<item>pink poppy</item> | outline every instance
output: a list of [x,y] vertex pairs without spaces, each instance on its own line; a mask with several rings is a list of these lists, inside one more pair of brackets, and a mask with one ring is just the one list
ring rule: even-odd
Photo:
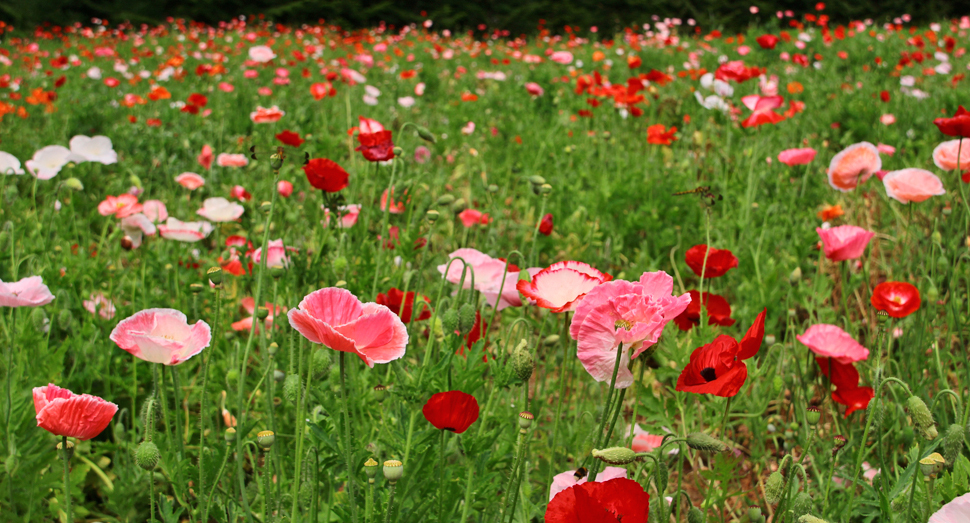
[[115,215],[118,218],[124,218],[142,211],[142,205],[138,203],[137,198],[130,194],[122,194],[117,196],[109,196],[97,206],[100,215],[105,216]]
[[[640,427],[639,424],[634,424],[632,428],[633,436],[631,447],[635,452],[651,452],[661,446],[664,438],[662,435],[651,434]],[[675,444],[666,454],[675,455],[680,451]],[[629,427],[626,432],[626,436],[629,437],[630,433]]]
[[431,156],[431,152],[427,147],[423,146],[418,146],[415,150],[414,155],[414,159],[416,163],[422,164],[426,163],[430,160]]
[[158,200],[149,200],[144,202],[142,212],[151,222],[158,223],[166,221],[168,217],[167,208],[164,203]]
[[[524,305],[517,290],[517,283],[520,273],[520,268],[510,264],[506,273],[506,261],[494,258],[472,248],[462,248],[449,254],[449,259],[460,258],[466,262],[471,273],[466,276],[462,288],[472,288],[472,273],[474,277],[474,288],[484,295],[488,304],[500,310],[510,306],[515,307]],[[451,263],[450,270],[445,274],[448,264],[439,265],[438,270],[451,283],[458,284],[461,280],[463,267],[460,262]],[[527,273],[532,277],[541,270],[537,268],[528,268]]]
[[[267,263],[267,267],[285,267],[289,265],[289,259],[286,254],[286,250],[297,251],[297,248],[285,247],[282,239],[268,241],[267,249],[268,254]],[[255,250],[252,254],[252,259],[255,264],[261,264],[261,259],[262,247]]]
[[211,343],[211,331],[209,325],[201,320],[192,325],[188,325],[186,315],[176,309],[155,308],[141,311],[121,321],[113,330],[109,337],[113,341],[122,349],[147,362],[169,365],[178,365],[199,353]]
[[280,180],[277,184],[277,190],[279,195],[285,198],[289,198],[293,191],[293,186],[291,182],[284,180]]
[[[241,300],[241,306],[250,316],[241,320],[231,324],[232,329],[236,331],[248,331],[252,328],[255,312],[255,301],[253,297],[246,297]],[[281,313],[286,313],[287,308],[282,306],[274,306],[269,302],[264,303],[268,313],[264,321],[264,327],[267,329],[272,329],[275,316]],[[255,330],[257,333],[261,330],[258,322]]]
[[165,224],[158,226],[158,230],[162,238],[185,242],[195,242],[203,239],[209,235],[213,230],[213,226],[208,221],[192,222],[183,222],[173,217],[169,217]]
[[882,179],[888,196],[902,203],[917,202],[922,202],[935,195],[942,195],[946,192],[940,179],[929,171],[917,168],[909,168],[887,173]]
[[742,102],[746,107],[752,111],[752,114],[742,122],[742,127],[753,127],[765,124],[774,124],[784,120],[784,117],[773,110],[780,107],[785,103],[783,97],[779,96],[771,96],[749,95],[742,98]]
[[544,95],[544,89],[537,83],[533,82],[529,82],[524,85],[526,89],[530,95],[538,97]]
[[811,326],[801,335],[797,335],[796,339],[806,346],[818,356],[829,357],[841,363],[847,364],[867,359],[870,351],[861,345],[846,332],[837,326],[828,324],[817,324]]
[[927,523],[964,523],[970,520],[970,492],[959,497],[955,498],[944,506],[930,517]]
[[815,158],[817,151],[812,148],[798,148],[796,149],[790,149],[782,151],[778,156],[778,160],[783,163],[790,166],[799,165],[804,165],[810,163]]
[[270,108],[264,108],[259,105],[255,111],[249,114],[251,119],[254,123],[272,123],[280,120],[285,114],[285,112],[281,110],[275,105]]
[[205,179],[196,173],[189,172],[185,172],[175,177],[175,181],[185,188],[193,191],[205,185]]
[[138,213],[121,220],[121,227],[127,239],[131,242],[131,248],[135,249],[140,246],[145,235],[153,236],[157,233],[157,228],[145,214]]
[[12,283],[5,283],[0,279],[0,307],[34,307],[46,305],[53,301],[55,297],[44,283],[41,276],[31,276]]
[[[550,489],[549,501],[550,501],[560,492],[575,485],[583,484],[587,482],[587,477],[581,473],[578,478],[576,471],[570,470],[561,473],[554,476]],[[607,466],[597,474],[594,482],[605,482],[617,478],[627,478],[627,472],[625,468]]]
[[221,167],[243,167],[249,164],[247,157],[243,154],[238,154],[220,153],[216,160],[217,165]]
[[214,159],[213,149],[207,144],[202,147],[201,153],[200,153],[197,158],[198,163],[205,169],[208,170],[210,169]]
[[818,227],[816,230],[823,243],[824,256],[833,261],[842,261],[856,259],[862,256],[866,247],[875,234],[860,227],[849,225],[841,225],[841,226],[825,229]]
[[101,293],[91,293],[89,300],[83,300],[83,308],[93,315],[97,314],[108,321],[113,318],[116,312],[115,307],[112,302]]
[[[970,167],[970,139],[964,138],[956,140],[952,140],[941,143],[936,147],[932,153],[934,164],[942,170],[955,170],[959,168],[964,169]],[[961,147],[961,141],[966,142]]]
[[203,203],[203,208],[196,210],[197,214],[213,222],[229,222],[237,220],[244,213],[245,208],[241,205],[221,197],[207,198]]
[[47,386],[33,388],[33,398],[38,426],[57,436],[75,438],[79,440],[89,440],[100,434],[108,425],[118,409],[117,405],[96,396],[85,394],[77,395],[67,389],[60,388],[52,383]]
[[[356,224],[361,208],[361,204],[354,204],[346,206],[338,207],[340,220],[336,227],[340,228],[349,228]],[[324,211],[324,226],[327,227],[330,223],[330,210],[322,206]]]
[[624,347],[616,380],[616,388],[627,388],[633,383],[633,376],[628,367],[630,360],[657,342],[666,324],[686,309],[691,300],[690,295],[686,293],[678,297],[672,295],[674,279],[662,271],[644,273],[638,282],[615,280],[601,284],[589,291],[577,307],[570,326],[570,336],[577,341],[577,355],[588,373],[595,379],[602,382],[611,380],[616,359],[618,346],[622,343]]
[[248,51],[248,55],[250,60],[261,63],[266,63],[271,61],[277,56],[270,47],[264,45],[252,46]]
[[880,122],[885,125],[891,125],[895,123],[896,119],[894,115],[890,113],[885,113],[887,114],[883,114],[880,118]]
[[867,180],[874,174],[881,169],[882,165],[878,149],[872,144],[868,142],[861,142],[850,146],[838,153],[831,161],[827,172],[830,185],[839,191],[848,192]]
[[896,153],[896,148],[892,146],[880,143],[876,146],[879,154],[884,154],[888,156],[892,156]]
[[461,212],[458,216],[464,227],[468,228],[478,224],[483,225],[487,225],[491,220],[487,213],[483,213],[475,209],[469,208]]
[[301,302],[298,309],[288,311],[289,324],[310,341],[324,345],[331,349],[356,354],[371,368],[377,363],[388,363],[404,356],[408,339],[406,327],[399,317],[386,306],[373,303],[362,303],[348,290],[337,288],[324,288],[308,294]]
[[567,65],[573,61],[573,56],[571,52],[565,51],[557,51],[552,53],[548,58],[552,61],[560,64]]
[[245,202],[252,200],[252,195],[243,187],[239,185],[236,185],[231,188],[230,193],[231,197]]
[[600,284],[612,280],[612,276],[601,272],[585,263],[574,261],[563,261],[554,264],[536,273],[530,280],[519,280],[516,286],[517,290],[524,296],[536,302],[537,306],[549,309],[553,312],[568,312],[575,311],[576,307],[587,293]]

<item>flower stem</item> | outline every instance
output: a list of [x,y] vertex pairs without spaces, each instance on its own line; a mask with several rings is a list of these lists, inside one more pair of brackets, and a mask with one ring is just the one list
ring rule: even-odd
[[[607,419],[610,418],[610,408],[614,391],[616,379],[624,348],[622,342],[617,346],[617,354],[611,379],[607,397],[604,408],[603,416],[598,430],[597,435],[603,435],[606,427]],[[594,461],[590,467],[589,473],[589,477],[595,478],[598,470],[598,461]]]
[[208,523],[208,514],[211,502],[217,488],[220,479],[226,467],[229,457],[232,453],[232,448],[227,444],[224,454],[223,460],[219,470],[214,480],[212,488],[206,497],[202,515],[201,523]]
[[[560,338],[563,356],[562,363],[559,369],[560,372],[556,412],[550,442],[551,447],[550,452],[550,463],[549,467],[551,475],[555,469],[553,465],[556,455],[556,447],[558,431],[558,427],[561,416],[564,399],[566,373],[568,368],[566,364],[569,356],[569,347],[571,338],[568,337],[569,312],[566,312],[563,318],[562,334]],[[552,479],[550,476],[550,484]]]
[[468,517],[471,504],[471,498],[473,490],[472,488],[475,468],[474,463],[469,463],[468,468],[468,475],[467,475],[465,492],[461,518],[460,523],[465,523]]
[[67,523],[73,523],[71,492],[70,478],[69,474],[70,472],[69,455],[67,436],[62,436],[62,456],[64,464],[64,483],[65,505],[66,519]]
[[[16,341],[16,332],[18,313],[18,308],[14,307],[11,313],[10,343],[6,344],[6,358],[7,362],[6,371],[6,398],[7,402],[6,415],[6,433],[8,452],[11,457],[15,454],[15,445],[11,430],[12,408],[12,387],[14,362],[13,364],[14,351],[13,347]],[[12,486],[12,476],[10,479]]]
[[394,496],[396,485],[392,483],[389,487],[389,495],[387,509],[386,508],[384,523],[390,523],[392,519],[391,518],[392,510],[393,508]]
[[351,512],[351,518],[353,523],[357,523],[358,520],[356,498],[356,488],[353,465],[352,438],[352,432],[349,408],[349,394],[346,377],[346,364],[345,360],[346,352],[341,351],[339,355],[339,363],[340,371],[342,396],[341,401],[344,412],[344,452],[346,461],[348,477],[347,482]]
[[[211,359],[211,354],[215,347],[219,337],[213,335],[213,342],[208,351],[205,352],[201,371],[201,392],[199,422],[200,438],[199,459],[198,457],[199,471],[199,492],[204,495],[205,493],[204,470],[206,417],[206,391],[208,367]],[[216,298],[215,322],[211,328],[217,335],[219,331],[221,309],[221,284],[215,288]],[[210,500],[206,499],[206,507],[203,513],[207,512],[208,504]],[[208,521],[203,518],[203,522]]]
[[263,509],[264,511],[263,522],[266,523],[270,521],[271,507],[272,490],[271,485],[271,480],[272,472],[270,464],[271,460],[270,452],[264,450],[262,455],[263,459],[263,468],[264,490]]
[[440,430],[439,460],[437,474],[439,474],[438,487],[438,516],[439,523],[444,523],[445,519],[444,510],[444,500],[446,480],[444,473],[446,442],[446,430]]
[[383,212],[381,228],[381,239],[378,243],[378,248],[375,273],[372,285],[371,296],[376,296],[378,283],[381,275],[381,271],[384,260],[385,241],[393,246],[388,229],[388,225],[390,209],[393,204],[392,191],[397,168],[398,160],[392,160],[392,168],[387,191],[387,198]]

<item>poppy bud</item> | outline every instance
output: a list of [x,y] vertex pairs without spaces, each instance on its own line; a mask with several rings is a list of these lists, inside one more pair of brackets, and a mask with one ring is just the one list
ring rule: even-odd
[[421,126],[416,126],[417,132],[420,138],[429,143],[434,144],[436,143],[436,138],[434,134],[430,130],[425,127]]
[[531,412],[525,411],[519,413],[518,421],[519,427],[523,434],[526,430],[530,428],[534,419],[534,416]]
[[934,244],[941,244],[942,240],[942,236],[940,232],[939,231],[935,231],[931,234],[931,238]]
[[802,271],[800,267],[796,267],[789,275],[789,279],[790,283],[796,283],[801,280],[802,275]]
[[960,454],[965,440],[965,432],[964,428],[958,424],[952,424],[946,431],[943,443],[944,450],[943,454],[947,464],[952,465]]
[[774,394],[779,394],[784,387],[784,381],[782,377],[776,374],[772,380],[772,386]]
[[157,466],[160,456],[159,448],[151,441],[143,441],[137,448],[135,452],[136,464],[145,470],[152,470]]
[[688,512],[687,519],[688,523],[705,523],[706,517],[703,511],[693,505]]
[[771,334],[767,334],[764,338],[764,343],[769,347],[775,344],[776,340],[776,339],[775,335]]
[[817,425],[820,419],[821,414],[819,408],[813,406],[807,408],[806,413],[806,420],[809,425],[813,427]]
[[318,350],[313,352],[311,359],[313,375],[318,378],[322,377],[323,373],[329,368],[332,363],[330,357],[329,353],[321,350]]
[[392,153],[393,152],[395,157],[399,157],[403,156],[404,152],[403,148],[402,148],[398,146],[394,146],[392,149]]
[[521,381],[525,382],[529,380],[534,372],[535,364],[533,356],[528,348],[528,341],[523,338],[513,351],[512,356],[512,366],[516,375]]
[[764,486],[765,496],[765,500],[771,505],[776,505],[781,498],[784,489],[785,481],[784,477],[780,472],[776,471],[770,474]]
[[368,484],[374,484],[377,472],[378,462],[372,458],[368,458],[364,465],[364,470],[366,475],[368,479]]
[[907,400],[907,408],[912,418],[913,424],[917,431],[919,431],[923,437],[929,440],[935,439],[938,434],[934,422],[932,414],[922,399],[914,395]]
[[444,194],[437,199],[435,205],[441,207],[450,205],[455,201],[455,197],[450,194]]
[[662,459],[657,461],[657,474],[660,490],[665,492],[669,481],[669,470],[666,462]]
[[77,191],[83,191],[84,187],[81,181],[75,177],[71,177],[66,179],[63,183],[64,186],[72,190]]
[[301,388],[301,382],[300,377],[296,374],[290,374],[285,377],[283,388],[283,395],[286,400],[291,403],[295,402]]
[[340,385],[341,377],[340,370],[338,365],[331,365],[328,378],[329,383],[334,390],[338,390]]
[[919,459],[920,469],[923,475],[929,477],[934,476],[941,471],[945,463],[943,456],[935,452],[920,460]]
[[637,460],[636,452],[631,449],[624,447],[613,447],[602,450],[598,449],[592,449],[592,456],[605,462],[612,465],[623,465],[631,463]]
[[462,198],[455,200],[451,205],[451,210],[455,215],[459,214],[467,208],[467,202]]
[[549,183],[539,186],[539,190],[538,194],[545,195],[549,194],[552,190],[552,186]]
[[540,186],[546,183],[546,181],[542,176],[536,175],[534,175],[529,178],[530,183],[534,186]]
[[458,326],[459,330],[463,335],[468,334],[475,325],[476,317],[476,309],[471,303],[465,303],[459,308],[458,315]]
[[686,441],[687,445],[691,448],[697,450],[709,452],[725,452],[729,447],[723,442],[703,432],[695,432],[688,434]]
[[873,420],[873,427],[881,427],[883,420],[884,405],[880,402],[872,400],[867,407],[867,417],[871,417]]
[[346,257],[340,256],[333,260],[333,270],[338,273],[342,273],[346,269],[348,265],[348,261]]
[[846,446],[846,438],[842,435],[836,435],[833,437],[834,441],[834,445],[832,451],[832,456],[835,457],[838,453],[840,451]]
[[379,403],[383,403],[386,396],[386,392],[387,388],[383,385],[378,384],[373,388],[375,400]]
[[545,337],[542,342],[543,346],[552,346],[558,343],[561,336],[553,334]]
[[202,284],[198,283],[191,283],[189,286],[189,290],[191,293],[196,295],[200,293],[204,290],[204,286]]
[[440,217],[440,213],[436,210],[433,210],[433,209],[426,212],[426,220],[430,223],[435,223],[438,219]]
[[765,519],[761,508],[756,506],[752,506],[754,507],[749,507],[748,513],[748,517],[751,523],[764,523]]
[[[63,442],[58,442],[56,446],[57,450],[59,451],[64,455],[65,455],[67,460],[71,459],[74,453],[75,445],[71,440],[67,440],[66,444],[66,448],[64,448]],[[156,455],[157,453],[157,447],[156,449]],[[156,457],[156,463],[157,461],[157,455]]]
[[457,310],[453,309],[448,309],[443,315],[442,320],[443,326],[447,332],[453,332],[458,330],[459,320],[459,315]]
[[257,308],[256,313],[256,317],[261,320],[263,320],[267,318],[269,313],[268,309],[263,306],[261,306]]
[[30,318],[33,325],[36,330],[44,332],[48,331],[49,318],[44,310],[40,308],[34,308],[30,314]]
[[393,485],[404,476],[403,462],[396,460],[386,460],[383,465],[383,474],[392,486]]
[[935,303],[939,298],[939,292],[935,285],[931,284],[929,288],[925,292],[926,299],[930,303]]
[[810,514],[806,514],[797,519],[798,523],[828,523],[827,521]]
[[226,376],[226,380],[227,384],[231,387],[235,386],[238,382],[239,376],[239,370],[234,368],[227,371]]
[[223,279],[222,269],[219,267],[210,267],[207,271],[207,276],[210,282],[218,287],[222,283]]
[[798,518],[811,512],[814,508],[812,499],[810,495],[803,491],[796,496],[792,504],[792,510],[796,518]]
[[271,277],[277,280],[281,278],[285,273],[287,269],[283,266],[279,265],[275,265],[271,267],[270,266],[269,270]]
[[279,348],[278,344],[276,342],[272,342],[267,348],[268,353],[272,356],[273,355],[274,355],[278,352]]
[[266,430],[268,431],[262,431],[257,434],[257,443],[264,451],[268,451],[272,447],[275,442],[275,433],[272,431]]

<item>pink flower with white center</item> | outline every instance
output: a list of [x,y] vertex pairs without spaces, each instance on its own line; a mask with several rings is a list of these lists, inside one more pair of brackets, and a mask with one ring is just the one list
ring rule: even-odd
[[21,175],[26,172],[21,168],[21,164],[18,158],[9,153],[0,150],[0,173],[7,175]]
[[109,320],[113,318],[116,312],[115,307],[112,302],[101,293],[91,293],[89,300],[84,300],[82,303],[84,308],[93,315],[98,314],[104,319]]
[[571,52],[565,51],[557,51],[549,55],[549,59],[554,62],[564,65],[570,64],[573,60],[573,56]]
[[217,165],[221,167],[243,167],[249,164],[247,157],[243,154],[238,154],[220,153],[216,160]]
[[531,277],[531,281],[521,280],[517,282],[517,290],[524,296],[534,301],[537,306],[549,309],[554,313],[574,311],[585,295],[600,284],[612,280],[612,276],[601,272],[585,263],[574,261],[561,261],[541,270]]
[[[285,247],[282,239],[278,239],[269,241],[267,247],[268,256],[266,266],[269,267],[287,267],[289,264],[289,260],[286,254],[287,250],[298,252],[297,248]],[[262,255],[262,246],[252,253],[252,259],[255,264],[261,263]]]
[[164,222],[168,217],[167,208],[164,203],[159,200],[149,200],[144,202],[142,212],[151,222],[156,223]]
[[203,203],[203,208],[196,210],[197,214],[213,222],[228,222],[237,220],[244,213],[245,208],[241,205],[221,197],[215,197],[213,198],[207,198]]
[[175,181],[186,189],[193,191],[205,185],[205,179],[201,176],[195,173],[189,172],[185,172],[175,177]]
[[99,397],[86,394],[77,395],[67,389],[60,388],[53,384],[47,386],[33,388],[32,392],[38,426],[57,436],[75,438],[82,441],[94,438],[106,428],[117,411],[118,406]]
[[120,348],[145,361],[167,365],[177,365],[199,353],[211,343],[211,333],[209,325],[201,320],[192,325],[188,325],[186,315],[175,309],[158,308],[141,311],[121,321],[113,330],[109,338],[117,344]]
[[125,218],[142,211],[142,205],[138,203],[137,197],[130,194],[122,194],[117,196],[109,196],[97,206],[100,215],[105,216],[115,215],[118,218]]
[[[585,483],[589,480],[586,476],[581,474],[577,475],[576,471],[571,470],[560,473],[554,476],[550,489],[550,501],[559,493],[568,488]],[[627,472],[625,468],[607,466],[596,475],[595,482],[605,482],[617,478],[627,478]]]
[[[241,300],[241,306],[250,316],[241,320],[231,324],[232,329],[236,331],[249,331],[253,326],[255,311],[255,300],[251,297],[246,297]],[[264,328],[269,329],[273,329],[274,318],[280,314],[285,314],[288,308],[281,306],[274,306],[269,302],[264,303],[268,313],[264,321]],[[260,326],[257,321],[256,328],[256,332],[260,333]]]
[[[338,208],[340,219],[336,226],[343,229],[349,228],[355,225],[357,222],[361,208],[361,204],[351,204],[353,205],[342,206]],[[323,223],[324,227],[329,227],[331,217],[329,209],[323,206],[321,206],[324,211],[324,219]]]
[[130,240],[132,249],[138,248],[141,244],[144,236],[154,236],[157,231],[155,224],[144,213],[137,213],[121,220],[121,226],[126,238]]
[[183,222],[173,217],[169,217],[165,224],[158,226],[158,231],[163,238],[168,239],[185,242],[196,242],[201,240],[208,236],[213,230],[213,226],[208,221],[190,222]]
[[[472,288],[472,275],[474,275],[474,288],[484,295],[488,304],[501,310],[509,306],[516,307],[524,305],[516,287],[521,271],[513,265],[509,264],[506,273],[506,261],[493,258],[474,249],[468,248],[455,250],[449,255],[449,259],[460,258],[464,260],[471,272],[465,276],[463,288]],[[458,284],[461,280],[463,266],[459,261],[449,264],[438,265],[438,270],[451,283]],[[528,268],[527,272],[531,277],[539,272],[540,268]]]
[[840,363],[847,364],[867,359],[870,351],[853,339],[851,335],[835,325],[825,324],[816,324],[808,328],[804,334],[795,336],[797,340],[806,346],[818,356],[832,358]]
[[261,63],[266,63],[271,61],[277,56],[271,48],[263,45],[251,47],[248,51],[248,55],[251,60]]
[[44,284],[41,276],[31,276],[12,283],[5,283],[0,279],[0,307],[34,307],[46,305],[53,301],[55,297],[51,293],[48,287]]

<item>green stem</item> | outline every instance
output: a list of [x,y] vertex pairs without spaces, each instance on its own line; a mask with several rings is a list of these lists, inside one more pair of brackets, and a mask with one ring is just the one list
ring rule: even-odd
[[504,499],[500,519],[500,521],[504,520],[504,515],[508,513],[510,499],[513,494],[513,488],[516,483],[516,478],[517,472],[522,456],[524,434],[524,430],[520,429],[516,445],[516,451],[508,482],[504,494]]
[[534,261],[536,243],[542,219],[545,213],[547,195],[543,194],[541,197],[540,210],[536,224],[534,228],[533,233],[530,250],[529,259],[531,265],[535,265],[535,259]]
[[264,478],[263,507],[264,511],[263,522],[268,523],[270,520],[272,491],[271,482],[272,473],[270,464],[271,460],[270,452],[265,450],[264,450],[262,455],[263,459],[263,480]]
[[[205,352],[201,372],[201,392],[199,422],[200,435],[199,444],[200,444],[198,461],[199,469],[199,493],[205,494],[205,489],[204,464],[206,436],[205,432],[206,428],[206,392],[208,368],[212,352],[215,348],[219,336],[220,328],[221,298],[221,284],[215,288],[216,298],[215,322],[210,330],[216,334],[213,338],[213,342],[208,351]],[[206,514],[209,500],[205,500],[206,506],[203,513]],[[201,523],[207,523],[207,519],[203,519]]]
[[[908,504],[906,521],[912,521],[912,516],[915,494],[918,485],[918,481],[922,474],[921,468],[917,465],[916,469],[914,472],[911,487],[911,491]],[[919,459],[922,454],[923,448],[922,441],[919,441],[917,459]],[[851,512],[846,513],[851,516]]]
[[381,271],[384,259],[385,242],[392,243],[388,230],[388,225],[390,209],[393,204],[391,193],[393,189],[398,160],[392,160],[392,169],[387,190],[387,200],[383,212],[381,228],[381,239],[378,243],[378,248],[375,273],[372,285],[371,296],[376,296],[378,283],[381,275]]
[[150,519],[151,523],[155,523],[155,502],[154,475],[154,471],[148,471],[149,475],[150,491]]
[[[404,458],[403,463],[406,467],[409,462],[409,457],[414,429],[416,420],[421,411],[416,409],[411,412],[406,440]],[[482,425],[480,422],[480,428],[479,432],[481,432]]]
[[384,523],[390,523],[392,520],[391,516],[393,508],[394,497],[396,485],[393,482],[389,487],[389,495],[387,509],[386,508]]
[[62,436],[62,456],[64,464],[64,482],[65,504],[66,519],[67,523],[73,523],[71,491],[70,478],[69,474],[70,472],[68,441],[66,436]]
[[222,463],[214,481],[212,488],[206,497],[201,519],[199,523],[208,523],[208,514],[211,502],[223,473],[226,467],[229,457],[232,453],[232,451],[227,444]]
[[568,334],[569,316],[569,312],[566,312],[563,321],[562,333],[560,339],[562,346],[562,363],[559,368],[560,373],[558,391],[556,412],[550,442],[551,447],[550,452],[549,479],[550,483],[555,469],[553,465],[556,455],[556,447],[558,431],[558,426],[560,421],[564,399],[567,366],[566,363],[568,359],[570,341],[571,339]]
[[[312,365],[308,363],[306,376],[303,382],[306,388],[304,393],[298,394],[297,401],[296,436],[296,452],[295,456],[301,456],[304,443],[306,417],[305,413],[306,399],[309,395]],[[301,478],[299,471],[300,464],[299,460],[295,460],[294,467],[294,478],[291,496],[293,500],[291,511],[292,516],[291,519],[296,520],[295,515],[297,514],[299,493]],[[304,357],[303,350],[303,339],[301,339],[300,346],[298,375],[302,374],[303,361]]]
[[465,523],[468,517],[471,504],[471,500],[473,489],[472,490],[475,467],[473,463],[469,463],[468,468],[462,513],[460,523]]
[[[18,308],[14,308],[11,312],[11,318],[10,341],[6,346],[6,358],[7,362],[6,371],[6,398],[7,402],[6,415],[6,435],[7,439],[8,455],[12,456],[16,454],[14,439],[11,431],[12,409],[12,384],[14,373],[14,367],[13,358],[15,353],[13,346],[16,341],[16,332],[18,313]],[[12,484],[12,476],[10,479]]]
[[[624,348],[622,342],[617,346],[617,354],[605,404],[603,416],[598,431],[596,435],[603,436],[606,426],[607,420],[610,416],[610,408],[614,391],[616,379]],[[594,461],[590,467],[589,476],[595,479],[598,469],[598,461]],[[605,444],[605,439],[601,445],[601,449]]]
[[345,432],[344,433],[344,452],[346,461],[348,477],[347,483],[349,496],[349,502],[351,510],[351,518],[353,523],[357,523],[358,519],[357,511],[355,475],[353,467],[352,436],[352,432],[349,408],[349,394],[346,377],[346,364],[345,360],[346,352],[341,351],[339,355],[339,362],[341,382],[341,388],[342,396],[341,401],[343,408]]
[[445,519],[444,510],[444,500],[446,480],[444,472],[445,468],[446,433],[445,430],[440,430],[439,460],[437,473],[438,475],[438,516],[439,523],[444,523]]

